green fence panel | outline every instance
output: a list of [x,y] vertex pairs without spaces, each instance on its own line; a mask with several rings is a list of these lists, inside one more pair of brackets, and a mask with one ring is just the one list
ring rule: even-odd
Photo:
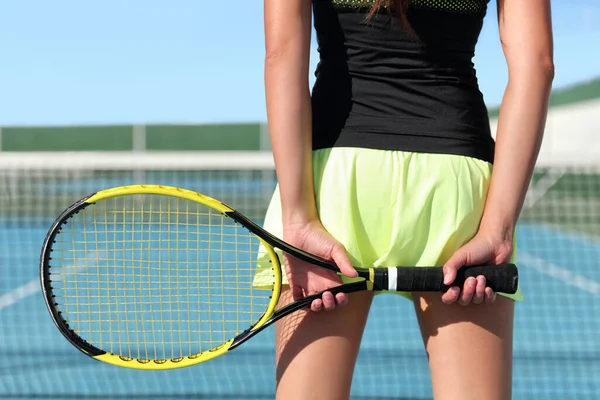
[[175,125],[158,125],[146,126],[146,150],[201,150],[205,151],[220,150],[240,150],[253,151],[260,150],[260,124],[237,124],[235,125],[191,125],[187,126]]
[[2,128],[1,147],[2,151],[111,151],[132,150],[133,146],[132,133],[132,126],[90,126],[86,127],[54,127],[40,128],[36,127]]

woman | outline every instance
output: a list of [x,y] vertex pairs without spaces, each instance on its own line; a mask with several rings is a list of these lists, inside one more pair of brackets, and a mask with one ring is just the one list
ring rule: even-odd
[[[266,216],[265,227],[297,247],[337,262],[348,281],[357,275],[351,266],[444,265],[446,284],[453,282],[457,269],[466,264],[507,263],[513,256],[514,230],[541,143],[553,73],[553,58],[549,0],[497,0],[500,37],[508,66],[509,78],[500,113],[496,142],[492,141],[487,113],[471,61],[489,0],[311,0],[265,0],[266,61],[265,72],[268,120],[279,184]],[[444,294],[421,293],[403,294],[413,301],[429,360],[435,399],[510,399],[511,393],[513,322],[514,303],[522,296],[495,295],[480,276],[466,281],[463,287],[453,287]],[[283,320],[276,325],[277,399],[348,399],[357,354],[373,295],[369,293],[331,295],[328,291],[306,311]],[[340,278],[292,258],[285,258],[286,286],[279,305],[340,284]],[[312,14],[321,56],[311,97],[308,81]]]

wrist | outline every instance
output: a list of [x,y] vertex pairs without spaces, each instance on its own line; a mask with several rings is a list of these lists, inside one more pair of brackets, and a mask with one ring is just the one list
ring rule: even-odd
[[483,218],[478,231],[478,234],[482,234],[486,236],[490,236],[498,240],[506,242],[513,242],[515,229],[516,227],[516,222],[511,219],[507,219],[491,220]]
[[282,210],[282,220],[284,228],[288,227],[292,227],[304,225],[319,221],[319,217],[316,209],[308,208],[295,208],[290,210]]

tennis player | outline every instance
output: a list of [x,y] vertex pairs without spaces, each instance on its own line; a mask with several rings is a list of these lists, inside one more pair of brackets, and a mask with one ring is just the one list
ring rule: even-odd
[[[446,283],[451,284],[462,265],[510,262],[514,257],[514,231],[542,139],[553,75],[553,51],[550,0],[496,0],[500,38],[508,66],[508,80],[500,112],[496,141],[491,136],[487,110],[478,83],[472,59],[490,0],[265,0],[266,59],[265,64],[267,114],[279,185],[266,214],[265,227],[293,245],[338,263],[348,281],[357,275],[352,266],[444,265]],[[511,399],[514,303],[523,299],[520,290],[514,295],[495,294],[481,276],[443,293],[401,293],[413,301],[429,361],[435,399]],[[373,294],[367,293],[333,295],[326,293],[307,310],[284,319],[276,325],[277,399],[334,400],[348,399],[357,355]],[[280,304],[340,284],[338,276],[287,257],[285,261],[286,286]],[[313,16],[320,56],[312,95],[309,88],[309,54]]]

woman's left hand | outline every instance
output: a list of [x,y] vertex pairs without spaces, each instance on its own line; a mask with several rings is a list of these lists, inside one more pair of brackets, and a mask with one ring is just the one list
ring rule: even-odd
[[[443,268],[444,272],[444,282],[447,286],[452,283],[456,277],[457,270],[464,266],[471,265],[496,265],[509,262],[511,258],[513,250],[513,243],[505,238],[497,235],[481,232],[479,232],[476,236],[457,251],[445,264]],[[447,292],[442,295],[442,301],[447,304],[451,304],[457,302],[461,305],[488,303],[492,303],[496,299],[496,295],[491,288],[487,286],[486,279],[482,275],[475,278],[471,277],[466,279],[462,288],[455,286],[451,286]]]

